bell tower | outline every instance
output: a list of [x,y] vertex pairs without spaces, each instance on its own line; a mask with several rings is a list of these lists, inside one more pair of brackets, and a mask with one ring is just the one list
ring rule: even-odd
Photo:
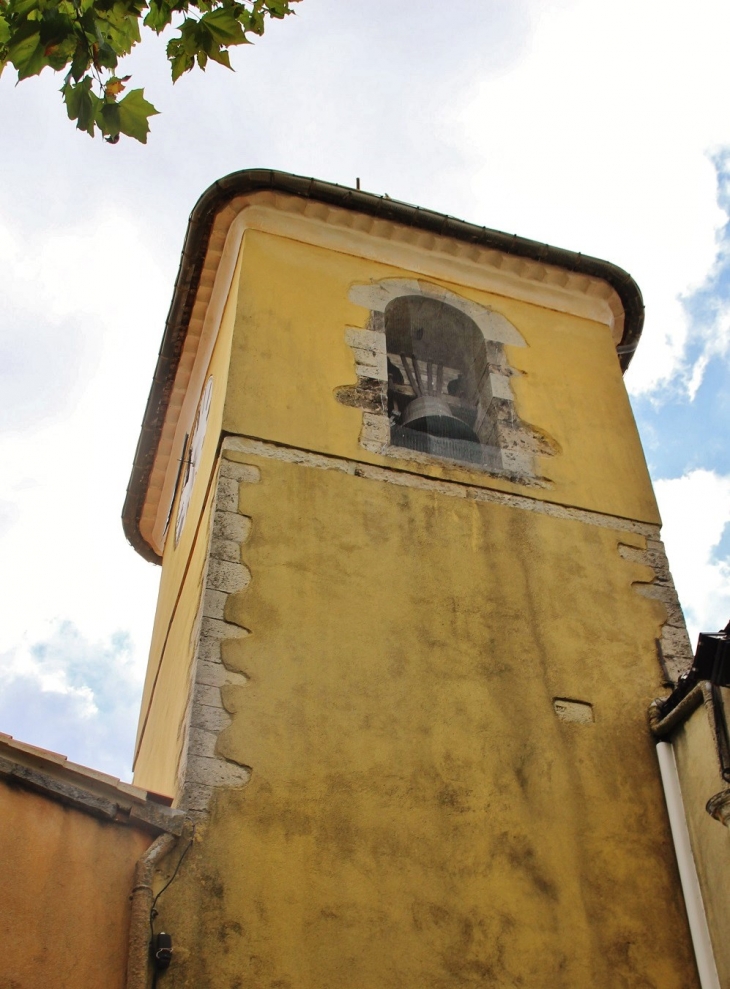
[[194,845],[160,906],[164,930],[174,933],[175,959],[160,985],[283,989],[522,986],[538,989],[638,986],[684,989],[698,985],[646,708],[693,658],[659,538],[660,520],[622,377],[639,339],[644,311],[637,284],[616,266],[351,189],[277,172],[251,170],[230,175],[207,190],[193,211],[125,506],[125,533],[140,554],[163,565],[160,594],[137,740],[135,783],[173,798],[196,823]]

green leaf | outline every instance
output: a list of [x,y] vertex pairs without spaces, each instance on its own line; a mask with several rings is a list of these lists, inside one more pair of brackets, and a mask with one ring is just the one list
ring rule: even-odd
[[66,67],[73,55],[75,50],[75,39],[71,38],[65,40],[59,44],[46,46],[45,55],[48,65],[55,71],[59,71]]
[[158,0],[151,0],[148,12],[143,23],[159,34],[166,27],[171,23],[172,11],[170,6],[162,0],[159,3]]
[[134,10],[130,10],[126,5],[117,1],[110,9],[96,7],[95,11],[97,18],[97,31],[106,44],[112,48],[117,56],[127,55],[140,40],[139,25],[139,13]]
[[94,62],[97,68],[101,67],[113,70],[118,66],[118,59],[116,51],[108,42],[105,41],[99,45],[95,54]]
[[79,102],[83,95],[90,89],[91,83],[90,77],[75,85],[74,85],[68,77],[61,89],[62,96],[67,108],[69,119],[77,119],[78,113]]
[[187,53],[180,38],[172,38],[167,46],[167,56],[171,63],[172,82],[175,82],[180,76],[194,67],[195,61],[194,56]]
[[255,3],[253,8],[250,12],[248,20],[247,29],[260,36],[264,34],[265,26],[264,16],[260,9],[260,4]]
[[144,99],[144,89],[131,90],[121,101],[115,105],[119,112],[119,132],[134,138],[142,143],[146,143],[149,130],[149,117],[158,113],[154,106]]
[[232,70],[230,63],[229,54],[226,49],[221,49],[213,48],[208,54],[210,59]]
[[12,8],[7,11],[12,14],[13,19],[17,20],[18,19],[27,16],[30,12],[38,7],[38,0],[13,0]]
[[266,5],[266,9],[269,16],[274,18],[281,19],[290,14],[294,13],[289,6],[290,2],[299,2],[299,0],[267,0]]
[[79,81],[91,65],[91,56],[89,46],[82,41],[78,41],[75,53],[71,64],[70,73],[74,80]]
[[121,115],[119,103],[103,103],[96,114],[96,122],[103,135],[110,138],[116,138],[119,134],[121,130]]
[[173,82],[197,64],[203,71],[211,60],[230,68],[229,47],[249,43],[249,34],[262,34],[268,19],[288,16],[297,0],[0,0],[0,73],[9,62],[16,67],[19,80],[38,74],[46,67],[67,72],[62,92],[68,115],[78,127],[93,136],[98,128],[106,139],[114,144],[122,133],[146,144],[150,117],[157,112],[138,89],[119,98],[127,78],[117,74],[118,62],[140,42],[140,21],[159,34],[170,26],[174,13],[180,14],[179,34],[168,42],[167,51]]
[[87,76],[75,85],[68,79],[61,91],[66,105],[69,118],[77,121],[77,128],[86,132],[93,136],[94,132],[95,117],[102,101],[91,92],[91,78]]
[[[234,45],[246,42],[243,28],[231,10],[224,7],[220,7],[208,13],[204,14],[199,23],[207,29],[216,43],[220,45]],[[209,50],[208,54],[213,55]]]
[[168,45],[168,58],[171,54],[171,49],[176,55],[184,53],[189,56],[195,56],[197,52],[202,48],[199,24],[198,21],[192,18],[186,18],[180,26],[180,37],[171,39]]
[[177,81],[181,75],[193,68],[195,63],[195,58],[183,52],[171,60],[171,73],[173,83]]
[[7,58],[18,71],[18,81],[40,73],[47,63],[44,57],[44,47],[41,43],[39,30],[35,32],[9,46]]

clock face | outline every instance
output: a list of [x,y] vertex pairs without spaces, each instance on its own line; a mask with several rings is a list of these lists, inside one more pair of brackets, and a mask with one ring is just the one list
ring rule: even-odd
[[211,375],[207,381],[201,398],[187,449],[183,452],[184,460],[183,482],[180,496],[175,531],[175,546],[178,543],[184,524],[193,487],[200,462],[209,414],[212,395],[213,379]]

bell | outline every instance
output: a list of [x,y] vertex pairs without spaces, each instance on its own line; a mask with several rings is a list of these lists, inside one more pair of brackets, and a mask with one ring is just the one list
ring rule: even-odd
[[420,431],[432,436],[455,440],[462,440],[479,443],[479,439],[475,432],[462,420],[455,416],[448,404],[442,399],[436,396],[426,395],[419,395],[407,407],[403,416],[402,425],[410,429]]

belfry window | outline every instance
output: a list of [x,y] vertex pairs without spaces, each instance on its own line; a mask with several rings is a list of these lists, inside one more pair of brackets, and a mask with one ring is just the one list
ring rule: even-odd
[[553,456],[558,449],[549,436],[522,420],[516,409],[512,383],[521,372],[511,365],[504,347],[523,347],[527,344],[518,329],[500,312],[433,283],[410,278],[356,283],[350,287],[349,300],[369,310],[368,326],[345,328],[345,339],[354,357],[356,382],[335,388],[335,399],[345,405],[362,409],[361,447],[375,454],[427,465],[435,456],[524,483],[543,483],[536,473],[536,456]]
[[421,295],[403,295],[390,301],[384,311],[388,376],[387,393],[391,444],[450,459],[480,463],[485,459],[486,447],[494,442],[494,428],[488,416],[490,393],[482,394],[488,374],[487,354],[483,335],[470,317],[442,300]]

